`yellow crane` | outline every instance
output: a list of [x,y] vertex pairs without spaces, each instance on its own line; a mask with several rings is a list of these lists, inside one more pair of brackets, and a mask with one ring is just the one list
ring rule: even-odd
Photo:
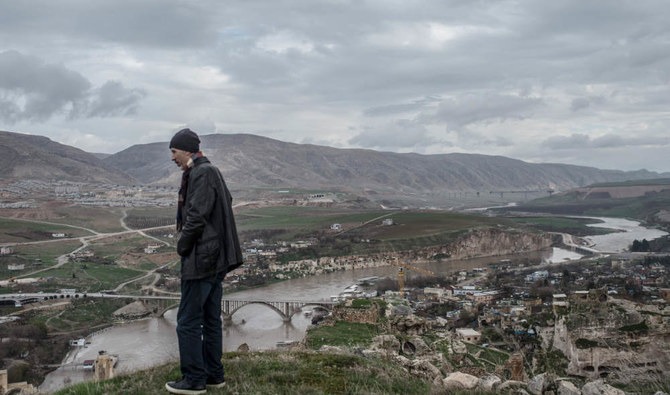
[[436,274],[429,270],[413,266],[405,262],[400,262],[396,261],[394,264],[400,268],[397,275],[397,279],[400,296],[404,298],[404,293],[405,271],[406,269],[416,271],[429,276],[436,276]]

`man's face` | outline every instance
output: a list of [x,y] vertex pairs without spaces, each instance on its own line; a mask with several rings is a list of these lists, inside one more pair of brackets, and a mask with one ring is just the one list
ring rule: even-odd
[[172,161],[184,171],[188,169],[188,162],[191,157],[191,153],[189,152],[174,148],[171,148],[170,150],[172,154]]

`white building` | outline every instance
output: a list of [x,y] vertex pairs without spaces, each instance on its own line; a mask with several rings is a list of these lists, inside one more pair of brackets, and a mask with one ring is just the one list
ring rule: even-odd
[[540,271],[536,271],[531,274],[526,276],[525,279],[526,282],[534,282],[540,280],[547,279],[550,273],[546,270],[542,270]]
[[568,295],[560,293],[562,294],[553,294],[552,306],[557,307],[566,307],[569,305],[567,297],[567,296]]
[[456,328],[456,333],[459,337],[461,339],[469,342],[476,343],[480,341],[481,335],[479,332],[473,329],[469,328],[458,328],[457,330]]
[[147,254],[151,254],[156,253],[156,252],[160,247],[160,245],[148,245],[144,250],[145,253]]

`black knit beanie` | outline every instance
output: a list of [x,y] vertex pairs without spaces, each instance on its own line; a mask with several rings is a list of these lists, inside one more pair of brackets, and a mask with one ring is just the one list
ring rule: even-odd
[[194,153],[199,151],[199,146],[200,140],[197,134],[191,130],[187,128],[185,128],[176,133],[173,137],[170,142],[169,148],[174,148],[189,152]]

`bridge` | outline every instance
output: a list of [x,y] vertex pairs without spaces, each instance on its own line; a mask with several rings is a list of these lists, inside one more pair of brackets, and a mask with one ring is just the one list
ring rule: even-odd
[[337,304],[337,302],[327,301],[285,301],[275,300],[271,301],[259,300],[242,300],[228,299],[224,298],[222,301],[222,314],[224,318],[224,321],[230,322],[234,313],[243,307],[252,304],[257,304],[266,306],[278,313],[284,322],[289,322],[295,313],[302,311],[302,308],[310,306],[328,311],[331,311],[332,307]]
[[[13,304],[17,307],[32,303],[84,298],[132,299],[150,303],[156,306],[154,310],[156,316],[162,316],[165,312],[178,306],[180,299],[180,295],[128,295],[100,292],[91,293],[79,292],[69,293],[32,293],[4,294],[0,295],[0,304]],[[328,301],[266,300],[244,300],[234,299],[223,297],[222,302],[222,315],[225,322],[230,323],[235,312],[248,305],[254,304],[267,306],[278,314],[284,322],[289,322],[296,313],[301,312],[302,308],[312,306],[329,312],[337,302]]]

